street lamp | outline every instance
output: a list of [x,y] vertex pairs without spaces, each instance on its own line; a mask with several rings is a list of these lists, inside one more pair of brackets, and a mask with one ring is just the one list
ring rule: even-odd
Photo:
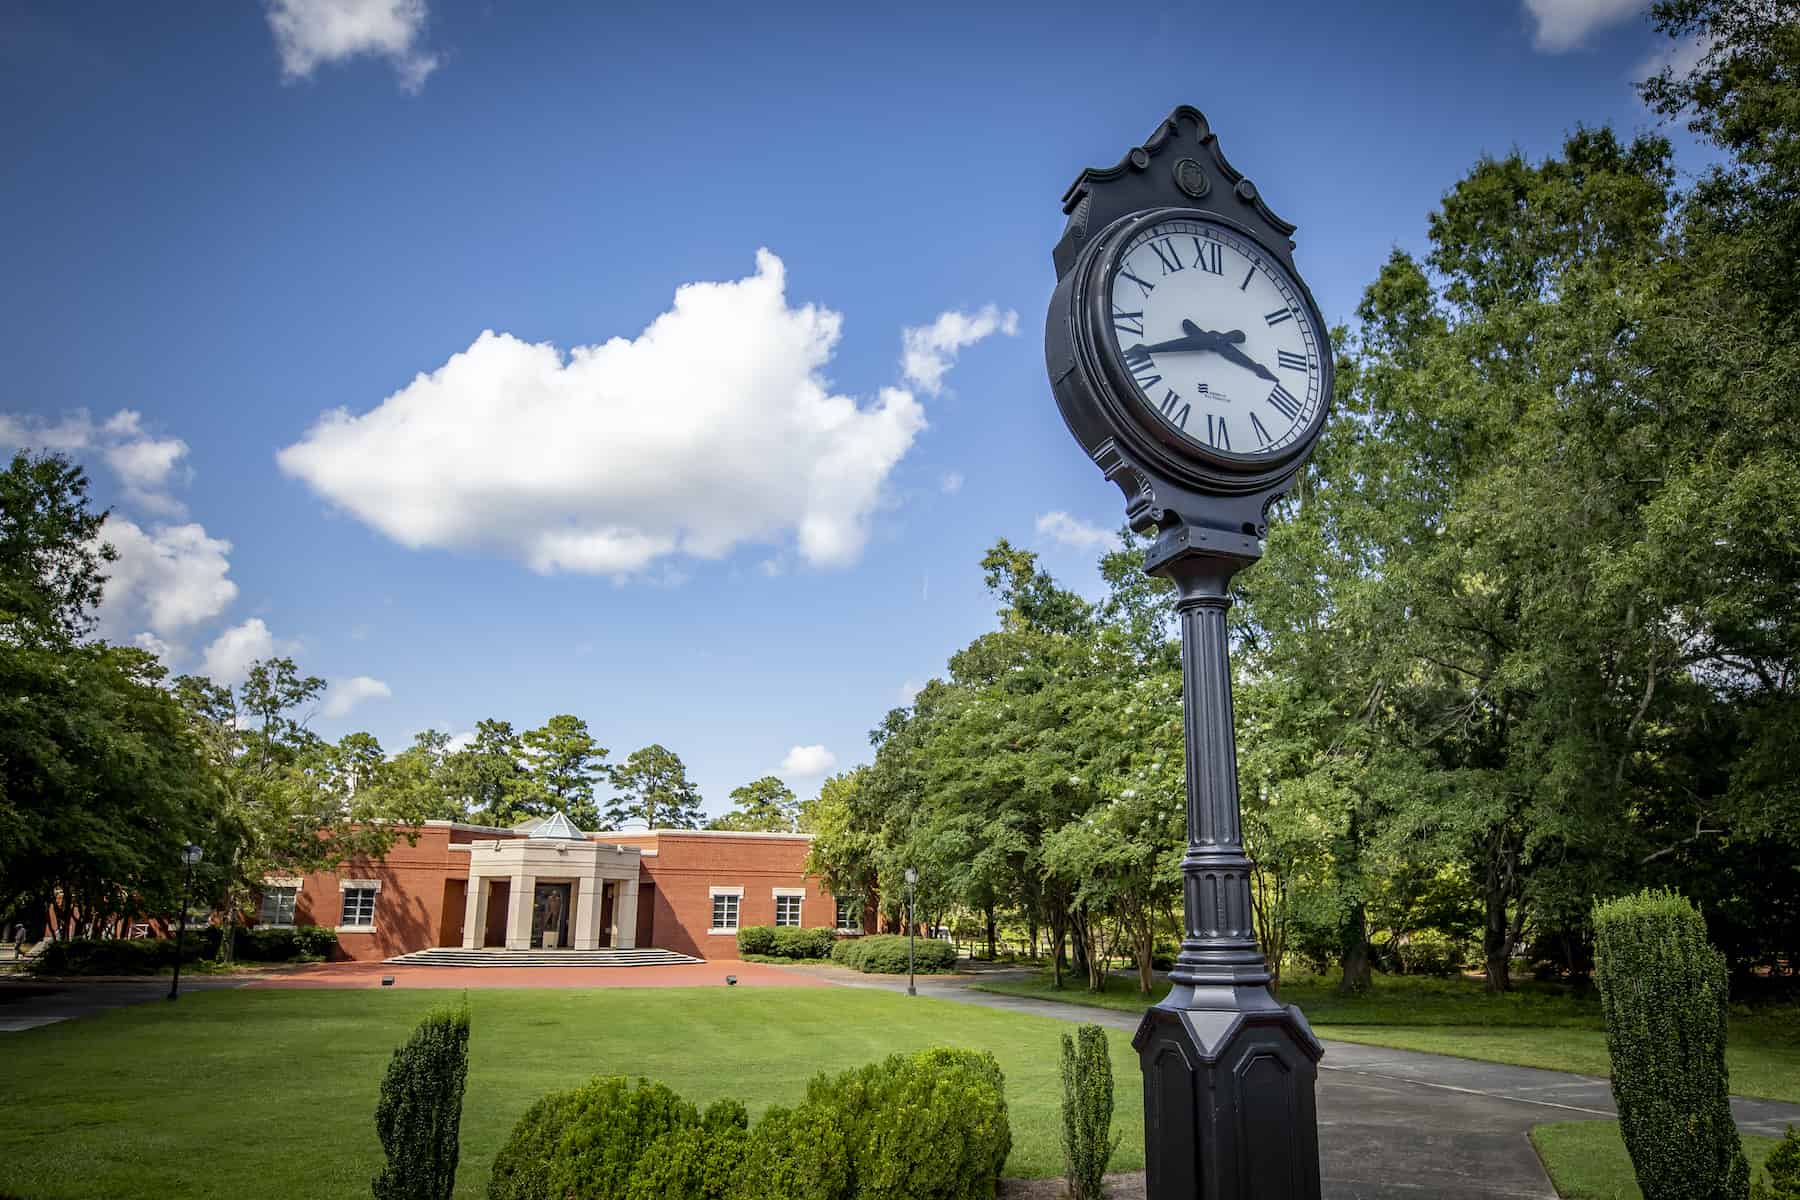
[[191,888],[193,868],[201,860],[203,853],[201,846],[189,844],[183,848],[182,857],[185,868],[183,900],[178,915],[177,950],[171,987],[167,1000],[177,1000],[184,939],[186,915],[191,902]]
[[918,878],[917,869],[909,866],[905,871],[905,881],[907,885],[907,908],[908,914],[909,960],[907,995],[916,997],[916,989],[914,981],[914,943],[916,924],[914,911],[913,890]]

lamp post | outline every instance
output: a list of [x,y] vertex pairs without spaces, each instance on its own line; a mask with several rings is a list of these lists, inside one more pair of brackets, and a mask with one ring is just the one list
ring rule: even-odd
[[908,996],[916,996],[916,989],[914,979],[914,943],[916,928],[913,899],[914,889],[918,876],[917,868],[909,867],[905,869],[905,879],[907,887],[908,935],[909,939],[908,972],[909,979],[907,991]]
[[167,999],[171,1001],[177,999],[184,939],[186,914],[191,902],[191,888],[193,868],[201,860],[203,852],[200,846],[188,843],[183,850],[182,857],[185,868],[185,877],[182,904],[178,914],[177,950],[171,987]]

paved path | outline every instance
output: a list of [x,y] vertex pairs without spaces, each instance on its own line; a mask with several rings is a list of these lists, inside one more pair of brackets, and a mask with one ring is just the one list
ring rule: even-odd
[[[74,982],[0,979],[0,1033],[17,1032],[111,1009],[155,1000],[166,1003],[171,980],[166,976],[125,979],[84,979]],[[180,985],[181,993],[245,986],[245,979],[219,976],[184,977]]]
[[260,988],[369,988],[381,986],[382,977],[395,977],[395,986],[438,988],[508,988],[709,987],[725,985],[727,976],[735,977],[739,986],[813,987],[827,986],[826,980],[790,971],[782,967],[729,960],[667,965],[539,967],[492,966],[470,967],[413,965],[385,963],[324,963],[261,979],[249,985]]
[[[1492,1200],[1517,1197],[1553,1199],[1557,1196],[1527,1138],[1530,1127],[1546,1122],[1615,1117],[1608,1080],[1545,1070],[1471,1061],[1448,1056],[1328,1041],[1317,1088],[1325,1200]],[[967,979],[953,981],[924,977],[916,982],[920,995],[1068,1021],[1096,1023],[1130,1032],[1137,1028],[1138,1016],[1127,1012],[972,990]],[[1733,1097],[1733,1110],[1741,1131],[1779,1137],[1788,1122],[1800,1125],[1800,1105]],[[843,986],[905,990],[905,981],[833,972],[820,974]]]

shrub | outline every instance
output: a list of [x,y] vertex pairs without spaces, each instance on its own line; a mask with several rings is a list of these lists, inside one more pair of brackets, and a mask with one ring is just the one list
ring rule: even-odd
[[1087,1023],[1078,1029],[1079,1042],[1066,1033],[1061,1037],[1062,1135],[1066,1179],[1071,1200],[1102,1200],[1104,1194],[1103,1179],[1108,1162],[1119,1140],[1110,1130],[1113,1111],[1113,1084],[1108,1043],[1103,1027]]
[[795,1117],[810,1110],[826,1115],[842,1133],[850,1166],[849,1194],[860,1200],[972,1200],[993,1197],[1011,1142],[1002,1072],[990,1053],[938,1047],[890,1058],[834,1077],[818,1076],[809,1084],[806,1103]]
[[637,1163],[625,1194],[626,1200],[723,1200],[731,1194],[741,1173],[748,1142],[748,1117],[742,1103],[725,1099],[708,1109],[697,1125],[685,1125],[660,1136],[646,1148]]
[[576,1092],[575,1110],[558,1143],[550,1171],[551,1194],[559,1200],[610,1200],[625,1195],[636,1167],[645,1150],[662,1135],[698,1123],[698,1110],[666,1086],[639,1078],[633,1086],[623,1076],[597,1077]]
[[1752,1200],[1800,1200],[1800,1135],[1791,1124],[1786,1129],[1784,1138],[1770,1154],[1764,1165],[1769,1177],[1769,1182],[1766,1186],[1759,1177],[1751,1189]]
[[739,929],[736,936],[737,948],[740,954],[771,955],[775,953],[775,940],[776,930],[770,926],[746,926]]
[[848,1200],[850,1189],[849,1158],[835,1108],[828,1104],[807,1103],[794,1110],[775,1105],[765,1111],[748,1138],[742,1171],[736,1189],[730,1193],[731,1200]]
[[791,927],[773,929],[773,953],[784,958],[797,959],[823,959],[831,955],[835,938],[831,930],[820,928],[807,929]]
[[1725,1059],[1728,977],[1725,961],[1707,942],[1702,916],[1686,899],[1670,891],[1648,891],[1598,904],[1594,911],[1596,968],[1612,1068],[1612,1088],[1619,1114],[1621,1131],[1645,1200],[1741,1200],[1748,1191],[1748,1167],[1730,1111]]
[[[47,975],[111,975],[152,974],[175,965],[176,939],[171,936],[167,938],[126,939],[75,939],[49,942],[31,964],[35,972]],[[216,955],[220,937],[219,927],[209,926],[189,927],[182,940],[182,962],[190,964]]]
[[337,947],[337,936],[334,930],[313,926],[302,926],[290,928],[254,927],[237,930],[234,940],[234,955],[238,960],[261,962],[285,962],[307,959],[328,958]]
[[547,1094],[531,1105],[516,1124],[495,1158],[488,1190],[489,1200],[551,1200],[553,1195],[550,1175],[554,1155],[564,1132],[572,1122],[577,1111],[578,1088]]
[[387,1161],[372,1184],[375,1200],[447,1200],[452,1195],[458,1162],[460,1120],[467,1069],[469,1013],[465,1002],[461,1007],[434,1009],[420,1022],[406,1044],[395,1050],[382,1083],[374,1121]]
[[[834,962],[867,973],[904,974],[908,971],[908,939],[905,935],[875,934],[839,942],[833,948],[831,956]],[[918,938],[914,940],[915,974],[947,973],[955,970],[956,950],[950,943],[930,938]],[[840,957],[839,947],[848,947]]]

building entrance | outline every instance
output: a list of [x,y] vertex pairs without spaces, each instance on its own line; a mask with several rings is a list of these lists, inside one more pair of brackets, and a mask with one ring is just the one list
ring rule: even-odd
[[569,923],[571,883],[540,883],[535,885],[530,945],[533,948],[566,948],[570,946]]

